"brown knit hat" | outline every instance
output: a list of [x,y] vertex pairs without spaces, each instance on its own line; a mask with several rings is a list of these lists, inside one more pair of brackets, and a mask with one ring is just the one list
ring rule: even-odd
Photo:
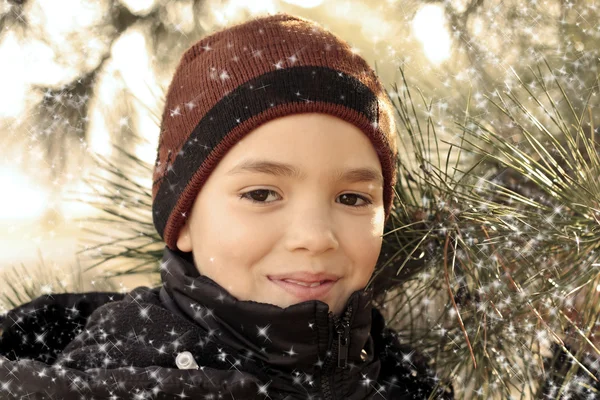
[[197,195],[210,174],[231,147],[258,126],[272,119],[295,113],[317,112],[331,114],[355,125],[369,137],[380,159],[384,180],[384,200],[386,221],[389,216],[396,177],[395,159],[397,154],[394,119],[390,100],[374,72],[364,59],[354,53],[348,43],[309,20],[284,14],[278,14],[254,19],[215,33],[197,42],[183,54],[168,90],[162,118],[157,158],[154,169],[152,194],[153,223],[169,249],[176,249],[178,234],[186,219]]

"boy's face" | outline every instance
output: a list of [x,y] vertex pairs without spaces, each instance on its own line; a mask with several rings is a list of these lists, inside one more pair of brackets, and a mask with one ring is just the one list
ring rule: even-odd
[[[196,199],[186,223],[179,234],[177,245],[181,251],[192,251],[196,266],[201,274],[209,277],[238,299],[273,304],[284,308],[307,300],[287,291],[269,276],[300,272],[333,274],[340,279],[332,284],[328,292],[316,298],[328,304],[331,311],[339,315],[351,293],[365,287],[372,274],[381,249],[384,225],[383,182],[381,167],[376,151],[366,135],[351,123],[326,114],[295,114],[272,120],[260,126],[231,148],[209,177]],[[270,174],[264,169],[255,171],[240,169],[230,172],[249,160],[288,164],[299,171],[301,177]],[[340,180],[339,176],[350,169],[372,169],[378,179],[372,181]]]

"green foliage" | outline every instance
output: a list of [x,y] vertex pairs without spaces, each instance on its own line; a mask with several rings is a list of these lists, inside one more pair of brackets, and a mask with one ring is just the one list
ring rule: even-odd
[[[456,143],[437,137],[431,115],[431,106],[420,93],[423,112],[418,112],[404,75],[401,88],[395,87],[397,109],[406,145],[398,164],[402,179],[397,188],[395,211],[388,227],[384,247],[386,260],[377,273],[393,280],[395,287],[381,303],[389,312],[404,341],[431,355],[442,377],[452,377],[460,398],[474,395],[481,398],[542,397],[542,391],[560,396],[585,391],[595,393],[594,360],[600,354],[593,340],[593,332],[600,309],[596,288],[600,282],[598,256],[600,223],[599,157],[592,112],[586,101],[578,112],[558,79],[548,78],[552,71],[548,65],[549,73],[543,74],[541,68],[531,72],[537,83],[538,93],[519,79],[520,86],[489,98],[490,110],[484,117],[469,115],[469,102],[462,119],[456,121]],[[595,96],[598,85],[595,81],[586,96]],[[440,152],[440,142],[449,145],[446,155]],[[550,376],[553,383],[550,388],[543,385]],[[569,366],[563,374],[553,367],[564,369],[566,360]]]
[[[40,262],[33,267],[26,267],[23,263],[18,266],[9,266],[2,269],[0,273],[0,279],[3,283],[3,289],[0,293],[0,312],[12,309],[30,301],[42,295],[56,293],[63,293],[84,292],[86,287],[84,283],[84,276],[80,263],[66,267],[64,265],[56,266],[47,265],[40,254]],[[116,291],[115,283],[99,278],[93,285],[96,291]]]

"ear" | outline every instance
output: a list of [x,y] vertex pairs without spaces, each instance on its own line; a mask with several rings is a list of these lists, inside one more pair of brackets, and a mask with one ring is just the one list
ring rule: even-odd
[[187,252],[192,252],[192,242],[190,234],[189,218],[181,229],[177,241],[177,247],[180,251]]

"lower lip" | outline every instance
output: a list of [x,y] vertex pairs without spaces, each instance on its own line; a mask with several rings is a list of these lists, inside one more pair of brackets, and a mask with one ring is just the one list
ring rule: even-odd
[[315,300],[324,298],[329,292],[333,286],[337,281],[329,281],[320,285],[316,287],[310,287],[298,285],[293,283],[287,282],[280,280],[274,280],[269,278],[272,282],[278,285],[288,292],[296,297],[301,301]]

